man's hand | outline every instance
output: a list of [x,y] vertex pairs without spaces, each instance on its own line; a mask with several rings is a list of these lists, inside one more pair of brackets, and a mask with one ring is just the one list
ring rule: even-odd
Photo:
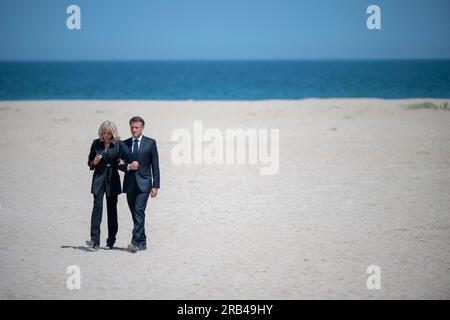
[[129,165],[128,169],[131,170],[137,170],[139,166],[139,163],[136,161],[134,161],[130,164]]
[[158,195],[158,189],[156,188],[152,188],[151,191],[151,197],[154,198]]
[[102,156],[98,154],[97,154],[94,159],[93,162],[93,164],[94,166],[98,165],[98,164],[101,160]]

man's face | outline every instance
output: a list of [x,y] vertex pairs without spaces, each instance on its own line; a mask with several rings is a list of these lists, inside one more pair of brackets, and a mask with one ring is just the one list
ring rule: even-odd
[[143,127],[142,123],[138,121],[139,122],[132,122],[130,125],[130,129],[132,137],[136,139],[137,138],[141,135],[144,127]]

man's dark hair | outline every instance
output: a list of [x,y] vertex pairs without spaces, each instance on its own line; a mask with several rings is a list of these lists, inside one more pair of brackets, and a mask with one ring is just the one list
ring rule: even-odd
[[145,122],[144,119],[138,116],[135,116],[131,118],[129,122],[129,126],[130,125],[135,122],[141,122],[141,123],[143,127],[145,126]]

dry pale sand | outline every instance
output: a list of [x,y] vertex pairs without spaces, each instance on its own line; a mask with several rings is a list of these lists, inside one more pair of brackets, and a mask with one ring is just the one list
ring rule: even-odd
[[[442,110],[410,110],[405,106],[418,100],[339,99],[323,100],[309,99],[297,101],[258,101],[254,102],[182,101],[175,102],[141,101],[54,101],[0,102],[0,229],[0,299],[341,299],[375,299],[450,298],[450,112]],[[161,188],[158,198],[149,200],[146,222],[149,250],[134,255],[122,250],[130,242],[132,225],[124,194],[119,199],[119,231],[116,251],[86,252],[84,242],[89,236],[92,197],[90,193],[91,173],[85,163],[90,145],[102,120],[115,121],[123,138],[129,137],[127,119],[138,114],[147,120],[146,134],[157,139],[160,154]],[[280,167],[278,175],[260,176],[260,165],[174,165],[171,160],[171,151],[177,142],[171,141],[171,133],[178,128],[192,129],[194,120],[202,120],[204,128],[232,129],[237,128],[280,128]],[[381,268],[381,290],[368,290],[366,268],[375,264]],[[79,265],[81,272],[81,289],[69,290],[66,286],[68,265]],[[106,239],[106,212],[102,226],[102,247]]]

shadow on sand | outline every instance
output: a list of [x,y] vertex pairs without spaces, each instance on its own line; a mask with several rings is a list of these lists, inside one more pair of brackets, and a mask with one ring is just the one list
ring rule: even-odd
[[105,247],[99,247],[98,250],[95,250],[90,247],[86,246],[75,246],[65,245],[61,245],[61,248],[66,249],[74,249],[83,251],[88,252],[95,252],[103,250],[106,251],[127,251],[127,249],[122,247],[113,247],[113,249],[108,249]]

